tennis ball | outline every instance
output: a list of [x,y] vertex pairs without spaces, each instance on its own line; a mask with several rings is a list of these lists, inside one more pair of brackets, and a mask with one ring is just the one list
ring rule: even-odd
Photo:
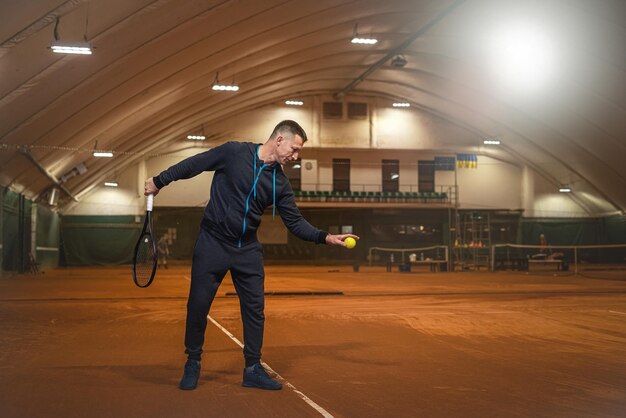
[[351,249],[355,247],[356,245],[356,241],[355,239],[351,237],[347,237],[344,241],[345,242],[348,249]]

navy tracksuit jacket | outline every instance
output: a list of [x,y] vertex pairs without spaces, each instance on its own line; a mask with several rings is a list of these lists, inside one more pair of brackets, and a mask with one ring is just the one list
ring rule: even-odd
[[209,201],[205,210],[193,255],[191,287],[188,301],[185,343],[189,358],[200,360],[210,306],[220,284],[227,271],[231,271],[233,282],[239,296],[244,330],[244,355],[248,366],[260,361],[263,336],[264,316],[264,276],[262,247],[256,236],[263,212],[268,206],[273,205],[273,213],[277,211],[288,229],[300,239],[324,244],[327,233],[312,226],[303,218],[295,203],[295,198],[288,179],[279,164],[267,165],[257,156],[260,144],[236,142],[229,142],[211,150],[192,156],[169,168],[152,179],[159,189],[174,181],[193,177],[205,171],[215,171]]

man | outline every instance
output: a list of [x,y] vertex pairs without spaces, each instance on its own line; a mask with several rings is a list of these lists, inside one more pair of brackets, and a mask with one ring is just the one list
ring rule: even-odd
[[244,357],[243,386],[273,390],[281,389],[282,385],[268,375],[260,363],[264,326],[264,276],[262,247],[256,236],[264,209],[271,205],[273,215],[278,212],[288,229],[300,239],[345,247],[344,239],[348,237],[359,238],[351,234],[331,235],[312,226],[303,218],[295,203],[295,198],[288,179],[282,169],[282,165],[296,160],[307,138],[303,128],[294,121],[286,120],[278,124],[265,144],[229,142],[206,152],[190,157],[145,181],[145,194],[157,194],[161,188],[176,180],[191,178],[205,171],[214,171],[209,202],[205,210],[193,255],[191,284],[187,307],[185,344],[188,357],[179,387],[184,390],[195,389],[200,375],[202,349],[210,306],[226,272],[230,270],[240,301],[244,335]]
[[161,237],[157,243],[158,262],[161,267],[161,265],[166,269],[168,268],[167,263],[167,258],[169,255],[169,235],[166,233]]

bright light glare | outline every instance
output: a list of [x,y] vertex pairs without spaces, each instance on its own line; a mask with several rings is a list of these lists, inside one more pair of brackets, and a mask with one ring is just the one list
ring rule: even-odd
[[303,106],[303,101],[297,100],[286,100],[285,103],[286,105],[299,106]]
[[396,102],[391,105],[394,107],[406,108],[410,107],[410,103],[406,102]]
[[202,135],[187,135],[187,139],[194,140],[205,140],[206,138],[206,136]]
[[526,23],[509,24],[503,26],[492,34],[492,41],[489,46],[489,60],[495,76],[504,87],[517,90],[521,92],[526,92],[544,88],[553,77],[555,71],[556,51],[553,42],[548,34],[540,28]]
[[571,188],[565,187],[561,187],[563,188],[559,188],[559,192],[564,193],[569,193],[571,192]]
[[105,182],[104,185],[108,187],[118,187],[118,183],[116,182]]

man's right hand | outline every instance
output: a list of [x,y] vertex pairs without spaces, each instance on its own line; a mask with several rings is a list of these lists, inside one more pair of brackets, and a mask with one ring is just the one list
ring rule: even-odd
[[144,195],[147,196],[150,194],[152,194],[156,196],[159,192],[159,190],[155,184],[153,178],[151,177],[145,180],[144,191]]

